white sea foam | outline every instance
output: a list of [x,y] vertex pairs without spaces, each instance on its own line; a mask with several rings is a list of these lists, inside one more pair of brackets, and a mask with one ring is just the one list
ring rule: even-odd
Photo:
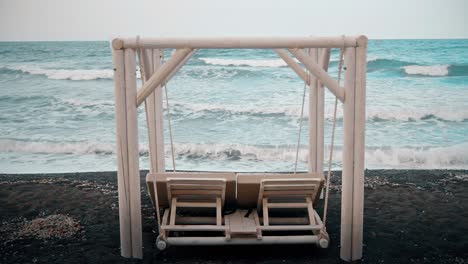
[[[468,168],[468,144],[446,147],[371,147],[366,149],[366,168]],[[291,162],[295,161],[296,147],[293,145],[270,147],[261,147],[249,145],[235,144],[177,144],[175,147],[176,152],[179,157],[192,158],[204,158],[226,160],[249,160],[259,162],[275,162],[273,161]],[[341,166],[342,158],[342,151],[341,147],[337,147],[334,151],[333,162],[335,166]],[[306,148],[300,147],[298,157],[300,162],[307,162],[308,158],[308,153]],[[330,153],[326,146],[325,153]]]
[[[34,75],[44,75],[48,77],[48,79],[61,80],[85,80],[108,79],[113,79],[113,71],[106,69],[51,69],[41,68],[26,66],[10,66],[6,68],[13,70],[15,70]],[[140,74],[137,70],[137,78],[140,78]]]
[[0,152],[7,152],[30,153],[58,154],[110,154],[115,153],[115,147],[113,144],[80,142],[74,143],[64,143],[48,142],[26,141],[21,141],[5,139],[0,139]]
[[188,112],[200,113],[205,112],[224,112],[230,114],[260,115],[279,114],[287,115],[292,116],[300,116],[300,106],[271,106],[249,105],[237,105],[205,104],[201,103],[193,104],[188,104],[176,103],[175,106]]
[[412,169],[419,168],[431,169],[442,168],[468,168],[468,143],[447,147],[440,147],[398,148],[384,148],[366,149],[366,166],[370,168],[408,168]]
[[263,67],[283,67],[288,65],[281,59],[261,59],[257,60],[239,59],[232,59],[212,58],[199,58],[202,60],[206,63],[209,64],[213,65],[230,66],[240,66]]
[[[366,149],[366,168],[449,168],[459,168],[464,169],[468,168],[468,146],[466,143],[458,145],[446,147],[370,147]],[[296,151],[295,145],[271,146],[258,146],[238,144],[200,144],[186,143],[184,144],[175,144],[175,152],[179,161],[188,160],[228,160],[233,161],[240,160],[250,162],[261,162],[265,163],[278,161],[285,162],[294,162]],[[93,143],[87,142],[65,143],[39,142],[32,142],[9,140],[0,140],[0,152],[32,153],[43,154],[115,155],[116,145],[112,143]],[[334,166],[340,167],[342,159],[342,149],[338,146],[334,152]],[[308,159],[307,148],[301,147],[299,151],[299,161],[305,163]],[[141,144],[140,149],[140,155],[148,155],[148,145]],[[166,158],[170,156],[170,148],[166,145]],[[328,153],[327,148],[324,153]]]
[[113,107],[115,103],[114,102],[113,100],[103,100],[89,101],[78,99],[70,98],[72,99],[64,99],[63,102],[65,102],[67,104],[75,106],[88,107],[96,107],[111,106]]
[[112,70],[99,70],[77,69],[73,70],[69,69],[48,69],[40,68],[25,66],[14,66],[10,67],[7,67],[13,70],[18,70],[22,72],[27,73],[34,75],[46,75],[49,79],[64,80],[85,80],[106,79],[110,79],[114,76]]
[[403,121],[415,121],[427,119],[436,119],[448,121],[452,121],[459,122],[463,121],[468,120],[468,109],[455,109],[443,107],[444,108],[434,108],[430,109],[426,108],[404,109],[400,108],[396,109],[371,109],[367,111],[367,118],[370,119],[394,120]]
[[[301,116],[300,105],[231,105],[191,103],[174,102],[174,109],[183,111],[184,113],[223,112],[234,115],[284,115],[297,118]],[[371,108],[366,111],[367,120],[386,120],[409,121],[415,121],[427,119],[437,119],[449,121],[461,121],[468,120],[468,110],[464,110],[440,107],[431,109],[425,108],[377,108]],[[325,108],[325,118],[329,120],[333,119],[333,109],[331,105]],[[340,106],[337,113],[337,118],[342,119],[342,109]],[[308,117],[308,110],[306,104],[303,117]]]
[[[261,67],[285,67],[288,65],[281,59],[243,59],[234,59],[214,58],[198,58],[203,61],[207,64],[225,66],[240,66]],[[368,59],[368,61],[373,61],[378,59],[378,57],[374,56]],[[332,59],[331,62],[338,62],[338,59]],[[299,63],[299,61],[294,58],[295,61]]]
[[449,72],[449,65],[437,65],[427,66],[414,65],[410,65],[402,67],[408,75],[416,75],[435,76],[447,76]]

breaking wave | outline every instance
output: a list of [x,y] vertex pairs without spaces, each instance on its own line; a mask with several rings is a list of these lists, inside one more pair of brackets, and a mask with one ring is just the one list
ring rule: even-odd
[[113,79],[113,70],[82,69],[78,69],[74,70],[68,69],[49,69],[39,68],[24,66],[11,66],[3,69],[14,71],[18,71],[24,73],[35,75],[42,75],[47,76],[48,79],[61,80],[85,80],[108,79]]
[[410,65],[408,66],[404,66],[403,68],[407,75],[415,75],[434,76],[447,76],[449,73],[449,65],[436,65],[428,66],[414,65]]
[[[468,168],[468,144],[462,144],[448,147],[392,147],[386,146],[366,148],[366,168]],[[297,148],[293,145],[263,146],[236,144],[200,144],[186,143],[184,144],[175,144],[175,152],[178,160],[205,160],[263,162],[271,162],[280,161],[285,162],[294,161]],[[91,143],[87,142],[65,143],[19,141],[2,139],[0,143],[0,152],[38,153],[45,154],[72,154],[116,155],[115,143]],[[334,152],[334,166],[341,166],[342,154],[342,147],[337,147]],[[307,148],[301,147],[299,151],[299,161],[305,163],[308,159]],[[140,156],[148,156],[148,149],[147,145],[140,145]],[[166,157],[170,157],[170,148],[166,145]],[[328,153],[327,148],[324,153]]]
[[402,67],[402,68],[407,75],[422,76],[441,77],[446,76],[468,76],[468,65],[432,65],[428,66],[420,65],[409,65]]
[[[106,69],[49,69],[33,67],[25,66],[11,66],[7,67],[3,67],[3,71],[14,71],[34,75],[41,75],[45,76],[49,79],[58,80],[65,80],[82,81],[104,79],[113,79],[113,71]],[[141,78],[138,70],[137,72],[137,78]]]
[[77,143],[71,142],[66,143],[50,142],[26,141],[13,140],[8,139],[0,139],[0,152],[8,152],[31,153],[56,154],[115,154],[115,144],[79,142]]
[[263,67],[284,67],[288,65],[281,59],[266,59],[258,60],[236,59],[232,59],[212,58],[198,58],[207,64],[213,65],[228,66],[240,66]]
[[380,69],[395,68],[399,68],[405,66],[412,64],[411,63],[404,61],[397,60],[391,59],[375,58],[367,60],[369,61],[367,65],[368,69]]
[[[228,115],[240,115],[263,116],[289,116],[298,118],[301,114],[299,105],[277,105],[273,106],[251,105],[230,105],[204,104],[189,104],[176,102],[173,109],[181,114],[187,115],[195,113],[202,114],[214,114],[221,117]],[[414,121],[436,119],[436,120],[462,122],[468,120],[468,111],[461,111],[448,108],[432,109],[402,109],[398,108],[392,109],[367,109],[366,114],[368,120],[377,121],[393,120],[400,121]],[[331,120],[333,117],[333,108],[325,108],[325,118]],[[338,109],[337,118],[341,119],[343,117],[341,108]],[[308,118],[308,110],[306,104],[303,117]]]
[[[468,65],[421,65],[403,61],[388,59],[377,59],[368,60],[368,72],[383,71],[412,76],[428,76],[433,77],[456,76],[468,76]],[[0,67],[0,72],[7,73],[16,72],[34,75],[41,75],[45,76],[49,79],[58,80],[65,80],[82,81],[104,79],[113,79],[113,71],[110,69],[54,69],[36,67],[25,65]],[[238,67],[245,67],[243,68],[233,68],[232,72],[228,74],[228,78],[242,73],[248,71],[248,67],[256,68],[261,67],[267,67],[274,68],[285,67],[288,65],[281,59],[234,59],[212,58],[198,58],[207,65],[229,66]],[[200,68],[193,68],[187,67],[182,71],[186,74],[194,74],[198,76]],[[336,62],[332,61],[330,65],[330,71],[336,67]],[[218,74],[217,70],[213,70],[213,74],[217,74],[226,75],[226,72]],[[137,69],[137,78],[140,78],[140,73]]]

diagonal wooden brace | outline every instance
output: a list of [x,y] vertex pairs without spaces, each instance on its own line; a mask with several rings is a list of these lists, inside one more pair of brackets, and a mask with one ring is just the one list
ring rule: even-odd
[[145,82],[143,86],[138,92],[137,97],[137,101],[136,103],[137,107],[143,103],[148,96],[159,86],[160,86],[173,71],[177,66],[183,62],[186,56],[188,56],[192,49],[178,49],[169,59],[169,60],[165,63]]
[[164,80],[162,84],[162,86],[163,86],[169,82],[172,78],[186,63],[198,50],[199,49],[193,49],[189,54],[185,56],[185,57],[182,61],[182,62],[177,65],[174,69]]
[[[292,68],[305,83],[310,86],[310,80],[308,77],[308,73],[305,71],[303,69],[293,58],[291,58],[287,52],[281,49],[274,49],[274,50],[286,63],[290,68]],[[330,55],[331,48],[325,48],[322,53],[321,55],[320,66],[325,70],[323,71],[328,71]]]
[[304,82],[309,86],[310,84],[310,80],[306,71],[304,71],[302,67],[292,58],[291,58],[287,52],[281,49],[275,49],[274,51],[284,60],[289,67],[293,69]]
[[320,67],[324,69],[324,71],[328,72],[330,60],[331,53],[331,49],[329,48],[324,48],[321,55],[320,54],[320,59],[319,64],[320,62]]
[[327,72],[320,67],[320,66],[313,62],[312,58],[303,51],[299,49],[289,49],[290,52],[295,55],[296,58],[326,87],[342,102],[344,101],[344,88],[340,87],[337,82],[329,76]]

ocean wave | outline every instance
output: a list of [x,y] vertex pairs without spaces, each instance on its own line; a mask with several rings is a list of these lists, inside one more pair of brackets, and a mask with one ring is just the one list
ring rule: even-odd
[[[200,73],[206,77],[234,78],[238,76],[249,76],[253,74],[267,74],[267,72],[255,68],[272,68],[287,67],[286,63],[281,59],[266,59],[262,60],[258,59],[234,59],[212,58],[199,58],[207,65],[230,66],[235,66],[229,70],[209,69],[197,67],[185,67],[181,72],[180,76],[194,78],[200,76]],[[421,65],[403,61],[388,59],[375,58],[368,61],[367,69],[369,73],[378,71],[393,72],[399,75],[440,77],[449,76],[468,76],[468,65]],[[42,75],[53,80],[64,80],[83,81],[105,79],[113,80],[113,71],[110,69],[57,69],[43,68],[26,65],[12,65],[0,67],[0,72],[7,73],[12,72],[16,72],[34,75]],[[330,65],[330,70],[333,71],[337,63],[332,61]],[[136,75],[140,79],[140,72],[137,68]]]
[[[213,58],[198,58],[206,64],[224,66],[239,66],[262,67],[285,67],[288,65],[281,58],[275,59],[235,59]],[[381,59],[376,57],[372,57],[368,59],[368,67],[396,67],[404,65],[408,65],[410,63],[401,61],[388,59]],[[338,60],[330,60],[330,67],[334,67],[338,64]],[[299,61],[294,58],[295,61],[299,63]]]
[[108,107],[113,107],[115,106],[115,102],[112,100],[102,100],[92,101],[88,101],[77,99],[64,99],[63,102],[70,105],[80,107],[105,107],[110,106]]
[[402,67],[402,68],[407,75],[422,76],[440,77],[449,76],[468,76],[468,65],[431,65],[427,66],[421,65],[410,65]]
[[366,114],[368,120],[372,120],[376,121],[383,120],[410,121],[433,120],[445,121],[454,122],[462,122],[468,120],[468,111],[464,110],[448,108],[430,109],[403,109],[369,109]]
[[233,59],[213,58],[198,58],[207,64],[213,65],[228,66],[240,66],[263,67],[284,67],[288,65],[281,59],[259,59],[255,60],[241,59]]
[[[395,74],[405,74],[411,76],[429,76],[433,77],[454,76],[468,76],[468,65],[422,65],[411,62],[394,59],[390,59],[375,57],[369,57],[367,67],[368,72],[382,71],[389,72],[395,72]],[[214,58],[198,58],[206,64],[210,65],[227,66],[235,66],[239,67],[243,66],[256,68],[259,67],[271,67],[276,68],[283,67],[287,67],[287,64],[281,59],[236,59]],[[330,61],[330,69],[332,70],[336,67],[338,62],[335,60]]]
[[433,65],[429,66],[413,65],[407,65],[409,66],[404,66],[403,68],[406,74],[411,75],[415,75],[434,76],[447,76],[449,73],[449,65]]
[[53,154],[115,154],[115,144],[98,143],[78,142],[67,142],[63,143],[53,142],[24,141],[6,139],[0,139],[0,152],[34,153]]
[[[179,119],[185,120],[195,118],[216,118],[225,119],[226,117],[245,116],[265,118],[277,118],[298,119],[301,115],[300,109],[300,104],[294,105],[254,104],[238,105],[207,103],[188,103],[175,100],[171,100],[171,111],[173,115]],[[368,108],[366,111],[366,119],[371,122],[399,121],[404,122],[408,122],[429,121],[434,120],[446,122],[464,122],[468,121],[468,110],[453,107],[425,108],[382,107],[380,108]],[[102,113],[113,114],[115,105],[114,100],[88,100],[73,98],[67,98],[67,99],[43,96],[0,96],[0,102],[31,104],[35,101],[39,102],[52,102],[59,106],[64,105],[73,109],[94,110],[98,113]],[[333,104],[327,104],[324,113],[326,120],[331,121],[333,117]],[[338,107],[337,119],[342,121],[343,115],[342,108]],[[307,103],[304,110],[303,118],[308,119],[309,113]]]
[[33,67],[25,66],[10,66],[8,67],[3,67],[9,70],[17,71],[33,75],[42,75],[47,76],[48,79],[61,80],[85,80],[108,79],[113,79],[113,70],[83,69],[49,69]]
[[211,113],[216,114],[221,116],[228,115],[249,115],[256,116],[275,115],[300,116],[300,106],[269,106],[247,105],[224,105],[207,103],[205,104],[201,103],[191,104],[176,102],[174,104],[174,109],[180,111],[185,114],[194,113],[210,114]]
[[[399,147],[383,146],[366,148],[366,168],[468,168],[468,145],[466,144],[444,147]],[[200,160],[239,161],[262,162],[294,162],[296,153],[296,146],[292,145],[268,146],[262,146],[238,144],[209,144],[179,143],[174,146],[177,162]],[[34,153],[45,154],[73,154],[116,155],[116,148],[114,143],[96,143],[82,142],[70,143],[36,142],[9,140],[0,140],[0,152]],[[342,158],[342,149],[339,145],[334,151],[333,161],[335,166],[341,166]],[[302,146],[299,150],[298,160],[304,164],[308,161],[308,150]],[[148,146],[143,143],[140,147],[140,156],[148,156]],[[170,148],[166,145],[166,158],[170,158]],[[325,146],[325,154],[330,152]]]
[[[463,144],[446,147],[389,147],[367,148],[366,151],[366,167],[371,168],[399,168],[418,169],[422,168],[426,169],[447,168],[468,168],[468,144]],[[341,152],[337,154],[341,157]]]
[[452,65],[450,66],[449,67],[449,76],[468,76],[468,65]]
[[[188,115],[195,113],[206,114],[214,114],[218,116],[233,115],[269,116],[287,116],[297,118],[301,116],[300,105],[276,105],[272,106],[258,105],[232,105],[206,104],[197,103],[197,104],[189,103],[173,102],[174,110],[179,112],[179,114]],[[367,120],[376,121],[384,121],[388,120],[401,121],[414,121],[429,120],[433,119],[443,121],[447,121],[462,122],[468,120],[468,111],[462,111],[449,108],[430,109],[386,108],[384,109],[367,109],[366,114]],[[333,107],[325,107],[325,118],[330,121],[333,117]],[[340,120],[343,116],[341,108],[338,108],[337,117]],[[308,119],[308,110],[306,104],[304,111],[303,117]]]
[[412,64],[409,62],[392,59],[378,58],[371,58],[373,59],[368,59],[368,63],[367,65],[368,69],[379,69],[394,68],[398,68]]

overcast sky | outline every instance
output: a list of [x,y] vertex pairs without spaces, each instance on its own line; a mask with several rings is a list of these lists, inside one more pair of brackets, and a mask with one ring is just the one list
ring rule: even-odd
[[143,37],[177,36],[272,36],[339,35],[343,34],[352,35],[361,33],[373,38],[468,38],[468,0],[323,0],[319,1],[311,0],[178,0],[137,0],[133,1],[113,0],[0,0],[0,40],[108,40],[117,36],[134,36],[139,35]]

